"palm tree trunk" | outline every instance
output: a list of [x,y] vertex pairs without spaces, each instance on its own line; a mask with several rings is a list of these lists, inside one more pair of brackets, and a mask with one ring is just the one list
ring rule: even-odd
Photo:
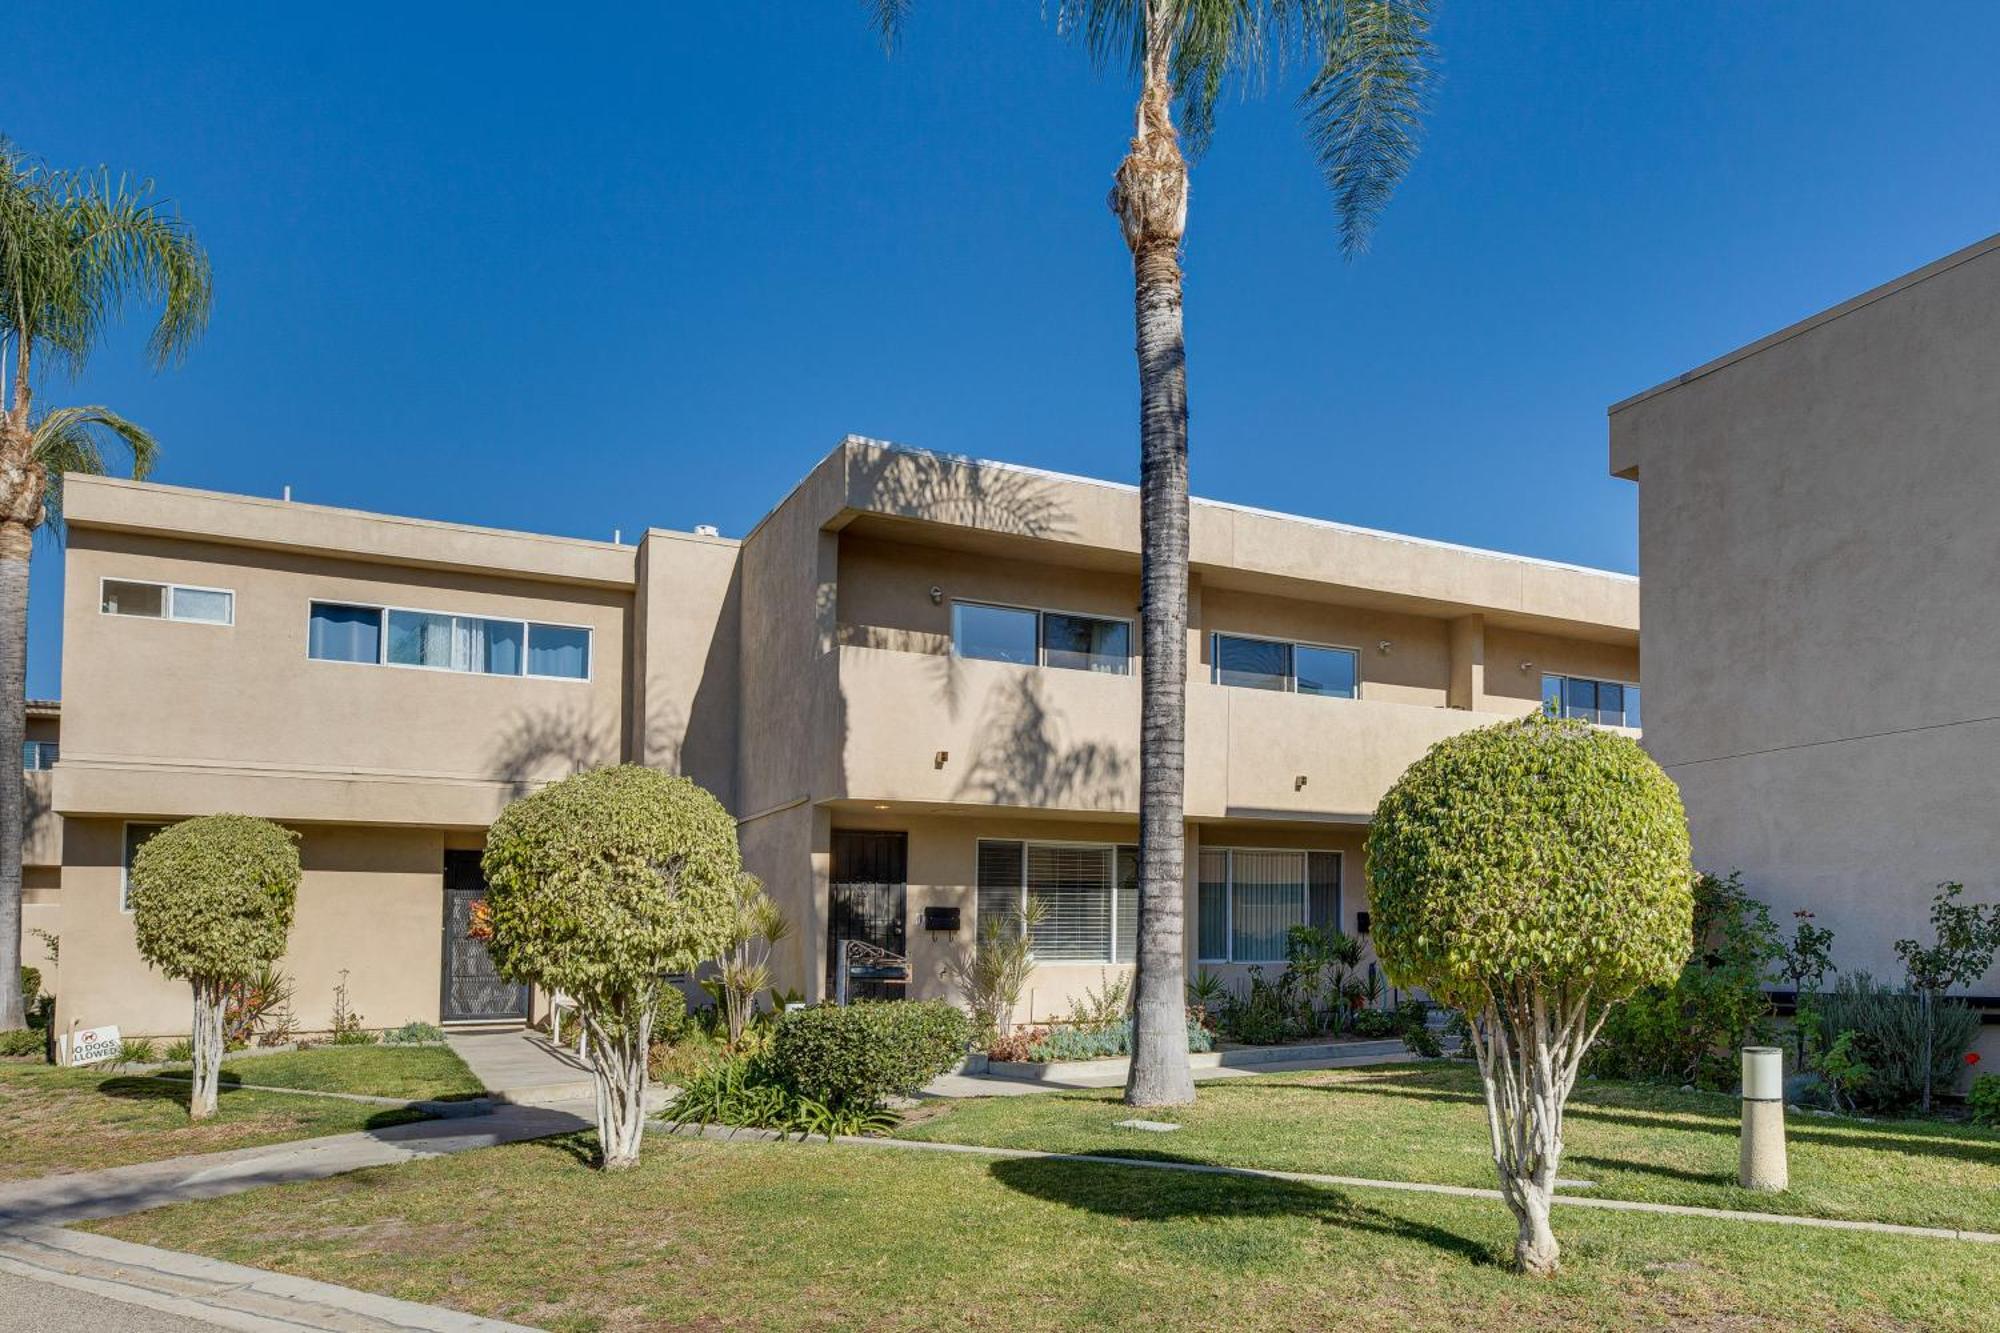
[[1141,697],[1139,906],[1134,1032],[1125,1101],[1132,1106],[1182,1105],[1195,1099],[1187,1051],[1184,987],[1185,846],[1184,841],[1185,717],[1189,523],[1186,388],[1179,247],[1185,223],[1187,172],[1172,123],[1167,30],[1156,26],[1148,35],[1149,47],[1135,137],[1111,197],[1134,258],[1136,331],[1141,394],[1142,693]]
[[22,960],[22,869],[25,780],[20,758],[25,734],[24,708],[29,565],[33,528],[11,521],[0,521],[0,1032],[25,1028],[25,1005],[19,978]]

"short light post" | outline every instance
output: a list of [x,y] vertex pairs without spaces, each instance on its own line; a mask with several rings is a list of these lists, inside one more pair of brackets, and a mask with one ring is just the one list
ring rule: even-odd
[[1784,1121],[1783,1051],[1777,1047],[1747,1047],[1742,1049],[1742,1123],[1740,1145],[1739,1181],[1743,1188],[1763,1192],[1781,1192],[1789,1186]]

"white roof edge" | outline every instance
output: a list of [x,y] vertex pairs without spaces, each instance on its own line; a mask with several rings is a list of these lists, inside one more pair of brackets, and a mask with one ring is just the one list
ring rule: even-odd
[[1767,349],[1943,273],[2000,248],[2000,232],[1983,239],[1756,340],[1675,377],[1613,403],[1606,412],[1612,416],[1636,404],[1716,372]]

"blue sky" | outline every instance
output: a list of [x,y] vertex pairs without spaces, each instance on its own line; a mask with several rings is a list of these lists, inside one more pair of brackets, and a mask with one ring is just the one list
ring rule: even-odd
[[[210,248],[218,287],[213,327],[185,369],[152,375],[130,334],[43,400],[105,402],[146,423],[164,443],[159,480],[411,514],[593,537],[710,522],[739,535],[845,432],[1130,481],[1137,465],[1129,264],[1103,198],[1130,124],[1128,83],[1052,35],[1035,0],[929,0],[888,60],[850,0],[561,9],[517,4],[163,7],[12,0],[0,21],[11,76],[0,87],[0,131],[57,164],[107,164],[157,178]],[[1424,152],[1363,260],[1344,262],[1282,78],[1260,99],[1224,105],[1214,150],[1197,166],[1186,260],[1194,486],[1197,494],[1616,569],[1636,569],[1635,490],[1605,475],[1606,405],[1982,236],[1999,225],[2000,6],[1936,2],[1921,15],[1843,0],[1760,3],[1441,3],[1444,70]],[[59,691],[60,551],[36,554],[29,691]]]

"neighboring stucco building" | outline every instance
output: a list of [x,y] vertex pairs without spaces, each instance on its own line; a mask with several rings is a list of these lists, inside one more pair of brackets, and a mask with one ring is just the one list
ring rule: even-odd
[[[302,830],[305,877],[288,959],[301,1025],[323,1028],[342,972],[366,1023],[519,1017],[530,999],[494,981],[462,929],[485,827],[511,797],[579,767],[628,760],[688,774],[716,792],[739,819],[746,864],[763,878],[796,927],[778,960],[777,982],[817,998],[833,988],[832,941],[866,937],[911,957],[915,995],[944,994],[943,962],[972,943],[977,921],[1035,896],[1052,906],[1023,1016],[1045,1016],[1131,957],[1138,751],[1138,508],[1133,488],[847,439],[742,540],[653,530],[635,546],[513,533],[126,482],[71,478],[63,691],[68,723],[53,798],[64,819],[61,1023],[118,1023],[130,1033],[184,1032],[188,995],[140,963],[120,897],[128,852],[158,823],[222,809],[268,816]],[[1638,724],[1638,582],[1630,577],[1197,500],[1193,507],[1187,798],[1189,959],[1228,973],[1280,956],[1285,926],[1309,920],[1358,931],[1368,901],[1361,846],[1369,813],[1390,782],[1436,738],[1540,707],[1546,694],[1611,725]]]
[[44,991],[53,994],[56,988],[56,956],[50,944],[60,931],[61,821],[52,808],[52,771],[60,750],[60,703],[48,700],[26,700],[26,730],[22,759],[24,770],[24,827],[22,881],[22,962],[41,971]]
[[[1836,934],[1836,963],[1900,983],[1896,938],[1931,939],[1927,908],[1940,881],[1961,881],[1976,900],[2000,899],[2000,470],[2000,237],[1993,237],[1610,408],[1610,470],[1639,484],[1648,747],[1682,787],[1700,866],[1736,870],[1788,931],[1793,910],[1807,909]],[[2000,971],[1971,991],[2000,1009]]]

